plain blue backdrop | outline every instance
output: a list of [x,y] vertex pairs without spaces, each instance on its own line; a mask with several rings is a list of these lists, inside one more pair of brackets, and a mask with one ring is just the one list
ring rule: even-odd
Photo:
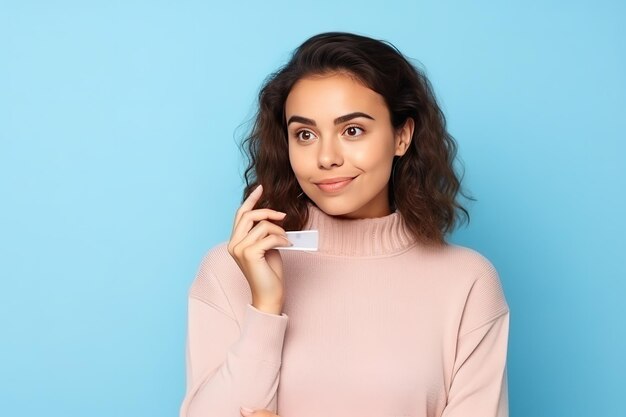
[[626,5],[617,1],[488,2],[360,1],[318,1],[313,2],[103,1],[99,2],[31,1],[0,2],[0,414],[8,416],[176,416],[185,390],[186,294],[206,250],[228,238],[243,189],[243,157],[237,146],[254,111],[256,95],[264,78],[287,60],[292,50],[311,35],[328,30],[350,31],[390,41],[427,72],[444,111],[466,172],[463,184],[479,201],[469,204],[471,223],[452,234],[451,241],[482,251],[498,269],[512,313],[508,363],[511,416],[623,416],[626,335],[625,199],[626,57]]

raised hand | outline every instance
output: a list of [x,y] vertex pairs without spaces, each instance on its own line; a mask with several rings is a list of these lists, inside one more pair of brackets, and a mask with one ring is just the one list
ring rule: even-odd
[[252,295],[252,304],[255,308],[269,313],[280,314],[284,303],[283,266],[280,252],[274,247],[290,245],[285,230],[266,219],[282,220],[286,214],[272,209],[252,209],[262,194],[262,188],[260,184],[248,197],[237,211],[233,226],[232,234],[227,246],[229,254],[233,257],[249,283]]

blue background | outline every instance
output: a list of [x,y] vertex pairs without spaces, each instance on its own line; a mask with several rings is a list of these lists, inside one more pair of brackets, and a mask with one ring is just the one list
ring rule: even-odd
[[508,366],[511,416],[624,416],[626,266],[624,260],[626,80],[626,6],[621,1],[475,2],[251,2],[153,1],[51,2],[0,2],[0,351],[0,414],[10,416],[176,416],[185,390],[184,360],[187,292],[205,251],[228,238],[242,191],[243,158],[237,145],[254,111],[256,95],[264,78],[287,60],[291,51],[309,36],[327,30],[351,31],[389,41],[425,68],[446,116],[466,171],[464,183],[479,201],[470,205],[472,223],[453,234],[451,241],[478,249],[497,266],[512,311]]

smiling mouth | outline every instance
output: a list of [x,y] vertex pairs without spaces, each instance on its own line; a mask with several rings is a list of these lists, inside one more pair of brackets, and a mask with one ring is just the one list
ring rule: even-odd
[[320,183],[316,184],[322,191],[329,192],[334,192],[339,191],[343,189],[349,185],[356,177],[342,181],[331,183],[322,184]]

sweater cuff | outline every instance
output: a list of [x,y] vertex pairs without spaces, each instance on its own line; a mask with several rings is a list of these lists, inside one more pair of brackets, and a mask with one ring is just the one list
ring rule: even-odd
[[288,316],[284,313],[280,315],[264,312],[256,308],[250,304],[247,304],[239,340],[233,346],[232,351],[235,355],[243,357],[249,357],[258,360],[270,362],[276,364],[280,364],[282,360],[282,352],[285,333],[288,320]]

